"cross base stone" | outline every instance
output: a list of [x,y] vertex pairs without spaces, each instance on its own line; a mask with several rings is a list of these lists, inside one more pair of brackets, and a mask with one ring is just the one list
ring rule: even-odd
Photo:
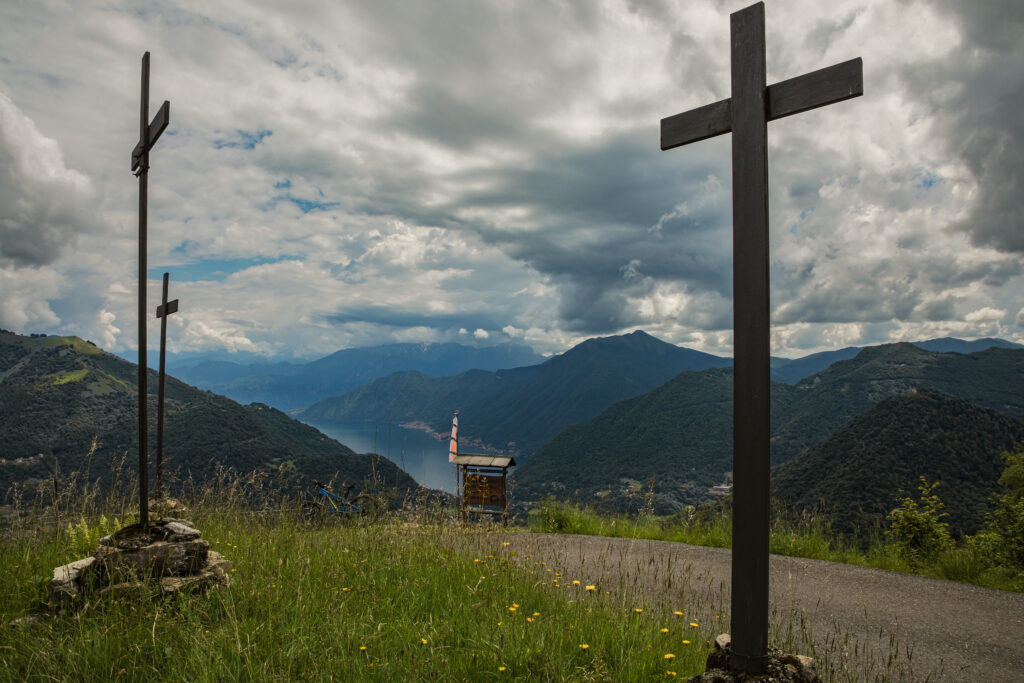
[[714,648],[708,656],[705,673],[688,679],[690,683],[821,683],[817,673],[816,666],[812,658],[800,655],[787,654],[770,647],[764,663],[764,672],[756,675],[731,670],[729,664],[731,638],[729,634],[721,634],[716,638]]

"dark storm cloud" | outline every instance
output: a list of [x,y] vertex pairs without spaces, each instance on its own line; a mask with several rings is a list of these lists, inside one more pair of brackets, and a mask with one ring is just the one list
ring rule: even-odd
[[729,297],[731,288],[728,188],[706,182],[710,176],[727,176],[727,157],[715,142],[694,148],[688,159],[661,153],[657,147],[656,128],[615,133],[598,145],[571,142],[537,151],[529,166],[503,169],[485,177],[492,189],[462,194],[458,204],[478,207],[527,209],[522,224],[500,226],[479,222],[466,226],[510,255],[553,279],[560,287],[560,314],[571,329],[587,333],[611,330],[634,324],[639,320],[628,299],[648,294],[658,282],[683,281],[694,292],[716,292]]
[[481,327],[489,329],[496,329],[505,323],[497,317],[488,315],[486,311],[461,311],[450,313],[438,313],[403,310],[394,306],[363,305],[351,307],[333,314],[326,316],[326,320],[335,325],[343,325],[351,323],[367,323],[401,329],[412,327],[423,327],[441,330],[455,330],[459,328],[473,329]]
[[963,162],[976,179],[978,194],[969,216],[958,227],[970,234],[973,244],[1024,254],[1024,205],[1019,189],[1024,186],[1024,166],[1021,162],[1021,151],[1024,146],[1024,4],[1016,0],[992,0],[984,2],[941,0],[934,5],[956,21],[961,33],[962,45],[940,61],[906,67],[903,77],[911,91],[933,107],[939,120],[937,141]]

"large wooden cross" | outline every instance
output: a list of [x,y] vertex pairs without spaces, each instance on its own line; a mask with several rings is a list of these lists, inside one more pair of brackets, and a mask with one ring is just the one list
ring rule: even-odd
[[731,98],[661,120],[661,150],[666,150],[732,131],[733,207],[734,360],[734,431],[731,638],[730,668],[754,674],[762,671],[767,653],[769,601],[770,382],[770,344],[767,122],[863,95],[862,61],[858,58],[766,87],[764,5],[759,3],[731,14]]
[[139,248],[138,271],[139,280],[138,311],[139,360],[138,365],[138,429],[140,517],[139,522],[143,529],[148,528],[148,415],[146,317],[147,247],[147,221],[149,152],[169,123],[169,102],[165,100],[153,121],[149,122],[149,77],[150,55],[147,50],[142,59],[141,104],[140,111],[140,137],[132,152],[131,159],[131,169],[139,179]]
[[156,442],[157,446],[156,461],[156,494],[159,499],[163,497],[163,457],[165,397],[165,369],[167,316],[177,312],[179,307],[179,299],[168,301],[169,273],[165,272],[163,276],[162,303],[156,310],[156,315],[161,321],[160,351],[159,366],[157,420],[157,429]]

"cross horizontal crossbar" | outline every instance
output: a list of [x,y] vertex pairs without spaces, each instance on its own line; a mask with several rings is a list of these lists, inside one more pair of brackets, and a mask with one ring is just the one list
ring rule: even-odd
[[[149,149],[153,146],[162,133],[167,128],[169,121],[169,101],[165,101],[153,119],[149,126],[148,133],[148,139]],[[132,151],[132,163],[131,170],[134,171],[138,169],[141,163],[141,159],[144,152],[149,150],[143,149],[143,141],[140,140]]]
[[162,304],[157,307],[156,312],[156,317],[160,318],[177,312],[179,307],[179,300],[175,299],[166,303],[166,307]]
[[[861,57],[842,63],[777,83],[767,87],[767,121],[775,120],[863,95],[863,70]],[[661,149],[666,150],[731,132],[731,99],[726,99],[662,119],[661,124]]]

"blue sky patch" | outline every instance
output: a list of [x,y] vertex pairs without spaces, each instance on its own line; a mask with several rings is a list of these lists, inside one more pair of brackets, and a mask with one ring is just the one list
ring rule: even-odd
[[290,260],[285,257],[270,258],[260,257],[258,258],[216,259],[197,260],[191,263],[159,268],[149,269],[148,273],[150,280],[162,280],[164,271],[170,273],[170,298],[174,298],[174,282],[186,282],[209,281],[223,282],[229,275],[256,266]]
[[216,149],[233,148],[237,148],[251,150],[265,138],[273,134],[271,130],[264,129],[260,129],[254,132],[250,132],[239,129],[235,131],[235,136],[232,138],[221,138],[213,140],[213,144]]

